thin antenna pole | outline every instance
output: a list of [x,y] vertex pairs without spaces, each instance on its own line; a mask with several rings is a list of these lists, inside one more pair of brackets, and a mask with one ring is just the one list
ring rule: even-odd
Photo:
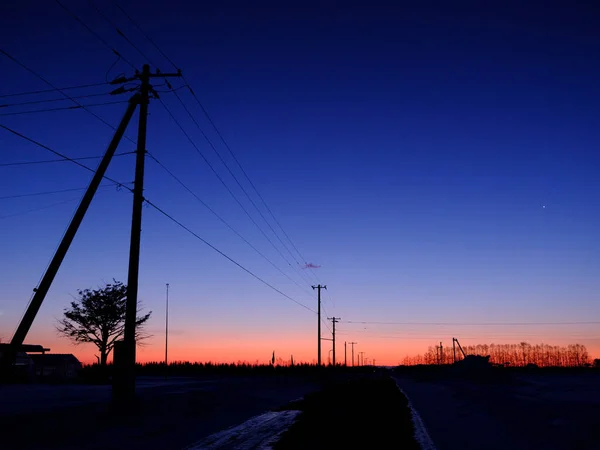
[[169,377],[168,376],[168,325],[169,303],[169,283],[166,283],[166,306],[165,329],[165,378]]

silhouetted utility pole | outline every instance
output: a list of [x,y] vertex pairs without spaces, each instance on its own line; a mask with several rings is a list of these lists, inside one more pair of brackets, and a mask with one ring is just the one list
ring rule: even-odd
[[[149,97],[150,91],[155,97],[159,97],[150,84],[150,78],[180,77],[182,73],[159,73],[151,74],[148,65],[144,65],[142,71],[129,78],[119,77],[110,84],[122,84],[141,81],[140,91],[131,98],[127,109],[71,221],[53,257],[44,274],[16,331],[11,340],[9,348],[2,360],[2,364],[7,364],[6,369],[10,370],[13,360],[23,343],[34,320],[86,213],[123,135],[138,105],[140,109],[134,189],[129,267],[127,289],[126,312],[123,341],[116,342],[114,352],[115,369],[122,369],[122,373],[115,372],[113,394],[118,391],[117,397],[122,400],[133,398],[135,386],[134,372],[135,364],[135,337],[138,283],[141,222],[141,213],[144,200],[143,191],[144,162],[146,150],[146,132]],[[110,93],[115,95],[133,91],[137,89],[121,87]]]
[[[136,164],[133,194],[132,223],[131,230],[128,274],[126,308],[122,354],[120,380],[116,380],[118,387],[115,398],[119,402],[131,402],[135,396],[136,326],[138,295],[139,258],[140,250],[142,215],[142,209],[144,201],[143,191],[148,109],[150,93],[157,98],[158,95],[149,82],[153,78],[180,77],[181,73],[164,74],[159,72],[151,75],[149,65],[145,64],[141,72],[124,82],[139,80],[141,84],[139,96],[139,104],[140,108],[139,117],[136,156]],[[118,356],[115,352],[114,358]]]
[[336,362],[336,350],[335,333],[335,329],[336,323],[338,323],[341,318],[332,317],[327,319],[332,321],[333,328],[332,330],[333,350],[333,365],[335,368]]
[[344,345],[344,350],[345,354],[344,352],[345,357],[344,362],[345,360],[344,366],[347,367],[347,343],[345,340]]
[[443,364],[443,349],[442,342],[440,342],[439,353],[440,351],[440,365]]
[[352,350],[351,348],[352,362],[352,367],[354,367],[354,345],[359,343],[355,342],[351,342],[348,344],[351,344]]
[[169,299],[169,283],[166,283],[166,306],[165,329],[165,378],[169,377],[168,376],[168,321]]
[[134,113],[138,103],[138,93],[130,99],[127,109],[108,146],[107,150],[94,174],[86,191],[63,237],[38,286],[33,290],[34,294],[11,340],[9,348],[3,356],[1,369],[2,375],[9,375],[17,353],[20,349],[49,290],[91,203],[122,137]]
[[359,352],[359,366],[365,365],[364,364],[364,352]]
[[318,362],[317,366],[321,366],[321,289],[327,289],[327,287],[320,285],[320,284],[316,286],[312,286],[313,290],[316,289],[318,290]]
[[457,362],[456,361],[456,353],[455,338],[452,339],[453,353],[453,363]]

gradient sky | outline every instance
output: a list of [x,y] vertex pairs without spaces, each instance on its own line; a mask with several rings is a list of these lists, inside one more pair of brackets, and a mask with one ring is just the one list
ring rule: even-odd
[[[338,324],[341,356],[344,340],[360,342],[356,349],[383,364],[393,364],[442,340],[449,346],[453,335],[465,343],[545,342],[552,344],[582,343],[600,357],[600,324],[550,325],[555,322],[600,321],[599,161],[600,41],[599,11],[571,2],[562,7],[504,4],[495,10],[478,2],[385,4],[343,2],[347,5],[276,2],[240,6],[246,2],[147,2],[123,0],[120,4],[182,70],[243,167],[306,261],[322,266],[314,272],[329,289],[324,294],[325,313],[353,322],[453,322],[467,325]],[[172,360],[265,361],[272,355],[308,361],[316,359],[316,316],[262,284],[150,207],[144,209],[139,297],[153,314],[147,328],[154,336],[138,354],[140,360],[161,359],[163,354],[165,283],[170,283],[170,352]],[[157,101],[151,101],[147,149],[234,228],[304,289],[298,288],[218,220],[153,161],[147,160],[146,197],[251,271],[296,300],[316,310],[315,275],[287,263],[256,228]],[[102,81],[133,71],[113,53],[55,2],[7,0],[0,7],[1,48],[60,88]],[[98,286],[113,278],[126,281],[132,197],[125,191],[106,186],[99,191],[25,342],[41,343],[59,352],[73,352],[85,362],[94,360],[94,347],[74,347],[54,332],[55,321],[79,289]],[[83,192],[71,192],[1,200],[0,338],[9,340]],[[113,131],[81,109],[0,117],[1,123],[72,157],[102,155]],[[90,174],[69,162],[49,164],[0,167],[0,196],[86,187]],[[236,184],[171,92],[160,96],[222,178],[290,262],[295,263]],[[137,67],[145,60],[86,2],[60,1]],[[96,0],[97,6],[164,72],[174,69],[110,1]],[[44,83],[0,53],[1,95],[49,88]],[[53,159],[50,153],[0,129],[0,163]],[[177,92],[258,205],[263,207],[187,90]],[[107,175],[127,183],[133,180],[133,156],[115,157]],[[93,107],[99,116],[116,126],[126,105]],[[0,114],[72,104],[67,101],[0,109]],[[2,104],[60,97],[60,93],[1,98]],[[111,86],[73,91],[69,95],[109,92]],[[540,322],[536,325],[475,325],[482,322]],[[128,99],[122,96],[80,100],[89,103]],[[118,151],[131,151],[134,145],[125,139]],[[137,118],[126,133],[135,140]],[[323,342],[324,359],[332,344]]]

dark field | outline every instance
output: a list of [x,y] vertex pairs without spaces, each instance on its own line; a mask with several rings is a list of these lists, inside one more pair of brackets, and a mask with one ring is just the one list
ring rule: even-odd
[[600,440],[596,432],[600,427],[600,371],[589,369],[584,370],[572,369],[505,370],[481,377],[461,376],[446,370],[433,369],[396,371],[395,377],[421,416],[438,450],[500,449],[521,450],[595,450],[600,449]]
[[[405,399],[387,377],[390,373],[406,393],[422,418],[437,449],[442,450],[502,449],[519,450],[583,450],[600,449],[597,431],[600,427],[600,370],[503,370],[490,376],[479,377],[435,367],[397,370],[339,371],[229,375],[216,374],[190,377],[139,377],[137,384],[139,404],[132,414],[123,414],[112,410],[110,385],[0,385],[0,432],[3,436],[2,449],[183,449],[218,431],[237,425],[268,410],[299,409],[305,412],[281,440],[277,449],[318,448],[392,448],[391,443],[399,448],[412,448],[412,426]],[[303,397],[303,401],[290,403]]]
[[358,379],[339,381],[327,384],[322,391],[309,394],[301,401],[290,404],[288,408],[302,410],[298,419],[273,448],[277,450],[354,448],[363,449],[388,448],[399,448],[409,450],[420,450],[419,446],[413,437],[413,429],[411,415],[406,398],[401,394],[393,380],[387,376],[373,376]]
[[253,416],[288,403],[316,389],[320,381],[311,377],[273,376],[247,376],[165,380],[160,378],[146,378],[138,382],[139,405],[133,414],[121,414],[112,410],[110,402],[111,395],[110,386],[62,385],[0,385],[0,432],[4,440],[0,446],[3,450],[52,449],[145,449],[182,449],[210,434],[240,423]]

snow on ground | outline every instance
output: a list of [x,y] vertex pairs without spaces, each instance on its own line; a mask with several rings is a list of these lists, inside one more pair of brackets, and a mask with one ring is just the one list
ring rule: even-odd
[[422,450],[436,450],[435,446],[429,434],[421,417],[418,412],[414,407],[409,397],[402,389],[398,383],[398,380],[394,378],[394,382],[395,381],[398,388],[407,399],[408,401],[408,406],[411,410],[412,420],[415,430],[415,439],[420,445]]
[[256,449],[257,450],[269,449],[276,442],[280,435],[290,427],[293,423],[300,411],[291,411],[273,412],[271,411],[254,417],[239,425],[219,432],[211,435],[199,442],[187,448],[187,450],[225,450],[229,449],[246,450]]

